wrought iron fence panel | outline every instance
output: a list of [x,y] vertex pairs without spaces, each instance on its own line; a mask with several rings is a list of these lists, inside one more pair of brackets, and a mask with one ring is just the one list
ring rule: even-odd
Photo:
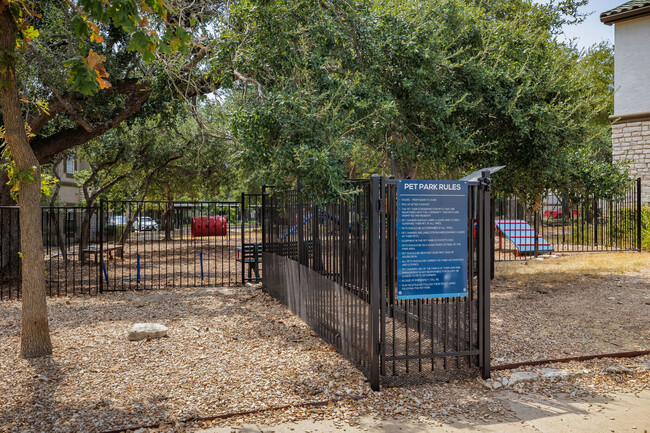
[[623,196],[612,199],[595,198],[594,196],[579,196],[565,192],[550,192],[538,203],[529,203],[512,196],[496,196],[493,201],[493,218],[495,223],[494,254],[496,261],[504,261],[525,259],[543,254],[613,251],[624,251],[641,250],[641,188],[640,179],[636,179]]
[[[145,201],[102,201],[96,206],[59,206],[42,208],[42,222],[44,265],[48,296],[61,296],[84,294],[92,295],[106,291],[147,290],[165,288],[240,284],[245,281],[259,280],[259,277],[245,278],[246,258],[240,257],[242,244],[259,244],[261,257],[261,195],[244,196],[242,202],[203,201],[199,202]],[[20,240],[18,207],[0,207],[0,300],[20,298],[20,267],[19,250]]]

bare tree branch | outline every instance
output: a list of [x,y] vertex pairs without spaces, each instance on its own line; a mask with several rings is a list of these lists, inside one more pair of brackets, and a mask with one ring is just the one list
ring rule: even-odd
[[268,99],[264,94],[262,89],[262,85],[256,80],[253,78],[247,77],[242,74],[236,70],[234,70],[234,75],[237,80],[243,81],[247,83],[251,83],[256,85],[258,90],[258,95],[261,99],[265,100],[269,100]]

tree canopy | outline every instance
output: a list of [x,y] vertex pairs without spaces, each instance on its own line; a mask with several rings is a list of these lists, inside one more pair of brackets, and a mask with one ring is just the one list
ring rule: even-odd
[[600,64],[610,60],[606,46],[583,53],[555,37],[563,23],[575,19],[576,1],[553,5],[538,5],[529,1],[476,3],[462,0],[444,0],[432,2],[407,1],[357,2],[242,2],[233,10],[231,32],[224,35],[225,51],[231,53],[234,68],[245,71],[255,79],[255,89],[235,115],[234,134],[244,145],[244,161],[261,176],[273,182],[299,178],[315,191],[334,191],[353,161],[354,149],[362,145],[381,155],[374,169],[385,173],[393,158],[396,177],[456,177],[484,166],[508,165],[505,175],[498,178],[497,187],[532,199],[543,195],[548,189],[566,187],[577,182],[617,184],[622,179],[603,155],[598,177],[576,167],[587,167],[607,146],[608,125],[598,121],[611,100],[611,89],[605,89]]

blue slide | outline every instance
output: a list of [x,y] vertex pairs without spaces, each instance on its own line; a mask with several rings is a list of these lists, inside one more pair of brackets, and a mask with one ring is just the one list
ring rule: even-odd
[[[534,230],[525,220],[515,219],[496,219],[495,224],[496,228],[499,229],[500,233],[513,243],[515,245],[518,254],[534,252],[535,248],[535,239]],[[554,251],[553,246],[540,235],[538,235],[538,251]]]

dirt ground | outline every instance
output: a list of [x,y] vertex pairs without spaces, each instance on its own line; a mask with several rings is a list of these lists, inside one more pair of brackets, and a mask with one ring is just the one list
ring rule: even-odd
[[492,322],[493,364],[509,363],[542,359],[563,358],[574,356],[650,349],[650,253],[584,253],[520,262],[497,263],[492,288]]
[[[366,417],[428,423],[454,422],[470,419],[488,423],[517,420],[504,395],[528,397],[558,395],[603,406],[611,393],[639,393],[650,388],[650,356],[625,359],[606,359],[550,365],[569,374],[562,380],[542,378],[497,389],[492,384],[519,371],[541,376],[546,365],[496,372],[489,383],[474,379],[427,383],[409,387],[384,388],[380,393],[372,393],[363,375],[312,332],[308,326],[256,286],[227,288],[169,289],[152,292],[110,293],[93,297],[54,298],[48,301],[55,356],[36,360],[19,360],[20,304],[16,301],[0,302],[0,432],[116,431],[157,424],[156,431],[191,431],[201,428],[258,423],[266,425],[303,420],[329,420],[337,426],[353,426]],[[492,292],[492,364],[612,352],[650,349],[650,254],[614,253],[577,255],[498,264]],[[159,322],[169,327],[168,338],[133,343],[126,338],[129,327],[136,322]],[[249,415],[231,415],[252,410]]]

